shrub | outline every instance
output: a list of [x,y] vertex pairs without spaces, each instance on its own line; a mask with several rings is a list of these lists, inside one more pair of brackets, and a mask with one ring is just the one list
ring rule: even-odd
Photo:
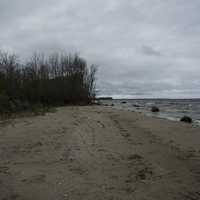
[[88,68],[87,62],[76,54],[74,55],[61,55],[57,53],[53,54],[46,58],[38,54],[34,54],[29,61],[24,64],[19,62],[16,56],[5,53],[0,53],[0,112],[9,111],[21,111],[29,109],[33,105],[62,105],[67,103],[74,104],[87,104],[92,102],[96,95],[95,84],[96,67],[93,65]]
[[10,101],[8,95],[4,94],[0,94],[0,113],[2,113],[9,112],[11,109],[10,105]]

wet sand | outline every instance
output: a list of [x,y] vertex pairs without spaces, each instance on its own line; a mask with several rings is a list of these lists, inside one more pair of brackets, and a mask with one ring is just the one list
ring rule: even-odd
[[173,122],[165,120],[148,117],[138,113],[126,111],[121,111],[106,107],[100,106],[87,106],[85,107],[67,107],[57,108],[57,111],[53,113],[48,113],[44,116],[29,117],[10,120],[6,123],[1,123],[0,128],[0,200],[82,200],[161,200],[170,200],[174,199],[189,200],[200,200],[200,128],[179,122]]

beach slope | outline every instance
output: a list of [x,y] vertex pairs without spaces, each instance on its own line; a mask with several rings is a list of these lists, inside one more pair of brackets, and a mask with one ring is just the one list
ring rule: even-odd
[[1,123],[0,128],[0,200],[18,199],[23,200],[94,200],[146,200],[170,200],[175,199],[196,200],[200,199],[200,128],[179,122],[171,122],[166,120],[151,118],[138,113],[116,110],[111,108],[100,106],[89,106],[81,107],[76,106],[57,108],[57,111],[53,113],[48,113],[44,116],[20,118]]

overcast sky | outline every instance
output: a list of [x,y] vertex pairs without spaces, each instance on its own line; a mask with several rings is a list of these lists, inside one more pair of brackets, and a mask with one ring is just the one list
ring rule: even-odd
[[200,0],[58,0],[0,0],[0,49],[19,54],[22,58],[26,58],[35,51],[50,52],[59,51],[74,52],[78,52],[91,63],[98,64],[97,85],[100,95],[119,97],[167,97],[172,98],[179,97],[200,97]]

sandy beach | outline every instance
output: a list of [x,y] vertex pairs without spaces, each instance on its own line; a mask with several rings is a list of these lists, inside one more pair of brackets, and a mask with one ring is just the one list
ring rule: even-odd
[[2,122],[0,126],[0,200],[134,200],[170,200],[174,199],[189,200],[200,200],[200,128],[179,122],[174,122],[166,120],[147,117],[142,114],[133,112],[116,110],[109,107],[97,106],[77,107],[63,107],[57,108],[56,112],[48,113],[43,116],[28,117],[13,119],[6,122]]

